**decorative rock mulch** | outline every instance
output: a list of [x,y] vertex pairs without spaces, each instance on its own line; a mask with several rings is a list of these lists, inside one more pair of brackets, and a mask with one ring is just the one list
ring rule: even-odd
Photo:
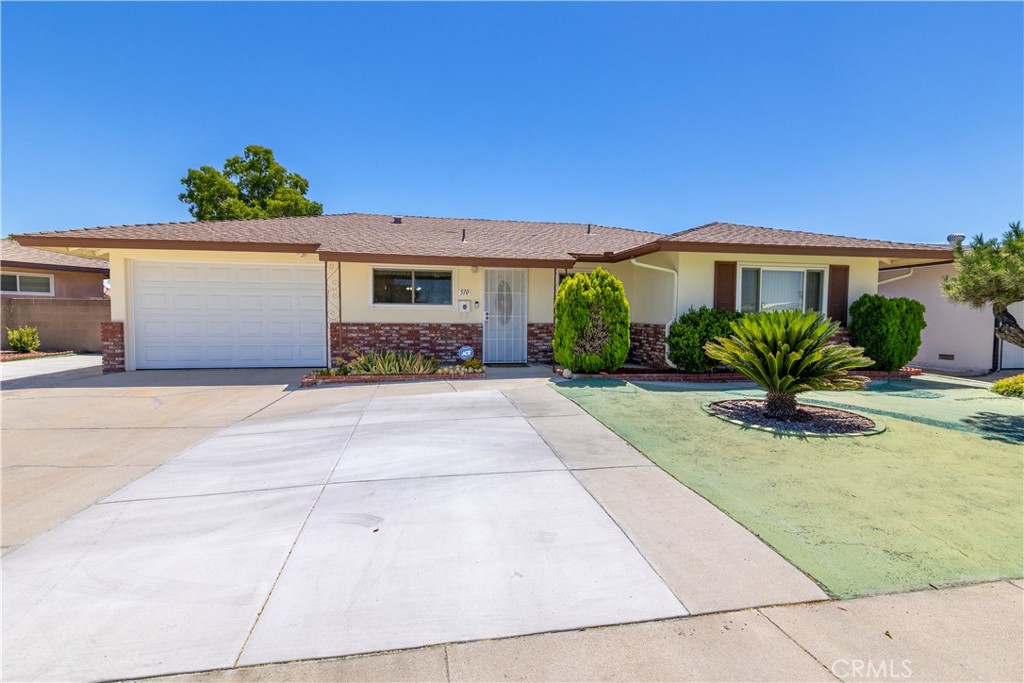
[[11,351],[2,351],[0,354],[0,362],[19,360],[52,356],[62,356],[75,355],[74,351],[39,352],[23,353],[19,353]]
[[480,379],[486,377],[486,372],[468,374],[448,374],[442,373],[422,374],[370,375],[319,375],[309,374],[302,377],[300,383],[302,387],[309,387],[327,384],[358,384],[421,380],[465,380]]
[[880,422],[852,412],[832,408],[804,405],[798,407],[796,420],[788,421],[768,417],[764,415],[765,400],[746,400],[729,400],[703,404],[703,409],[711,415],[735,424],[776,434],[813,437],[866,436],[882,433],[886,427]]

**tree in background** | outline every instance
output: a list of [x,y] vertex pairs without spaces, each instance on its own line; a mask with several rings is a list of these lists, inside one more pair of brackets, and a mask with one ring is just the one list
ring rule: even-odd
[[621,281],[602,268],[597,268],[592,274],[578,273],[562,281],[556,296],[553,346],[555,362],[574,372],[615,371],[625,362],[630,346],[629,307]]
[[953,247],[957,276],[944,278],[942,286],[946,298],[955,303],[966,303],[975,308],[982,309],[990,306],[995,318],[996,336],[1000,339],[1020,347],[1024,347],[1024,330],[1008,310],[1008,306],[1024,299],[1024,232],[1019,221],[1009,224],[1009,229],[1001,239],[985,240],[981,234],[974,237],[967,249],[960,243]]
[[242,156],[235,156],[226,160],[222,172],[210,166],[190,169],[181,182],[187,190],[179,194],[179,199],[189,205],[189,212],[196,220],[205,221],[280,217],[285,216],[314,216],[323,214],[322,204],[305,198],[309,184],[305,178],[295,173],[290,173],[276,161],[272,149],[254,145],[246,146]]

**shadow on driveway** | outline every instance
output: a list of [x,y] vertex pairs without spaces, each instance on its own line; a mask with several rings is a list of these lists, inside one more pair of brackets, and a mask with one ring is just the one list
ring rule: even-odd
[[0,382],[0,386],[4,391],[20,389],[77,388],[185,387],[228,386],[256,386],[287,385],[288,389],[298,388],[301,377],[310,370],[302,368],[200,369],[190,370],[144,370],[103,375],[101,367],[89,367],[23,377]]

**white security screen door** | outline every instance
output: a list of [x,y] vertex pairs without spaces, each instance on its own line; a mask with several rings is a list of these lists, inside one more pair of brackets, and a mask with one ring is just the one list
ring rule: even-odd
[[485,269],[485,304],[483,337],[484,341],[483,360],[487,363],[525,363],[527,359],[527,271],[523,269]]
[[133,262],[132,269],[133,350],[136,369],[186,368],[302,367],[324,365],[326,361],[324,268],[318,264],[304,265],[245,263]]

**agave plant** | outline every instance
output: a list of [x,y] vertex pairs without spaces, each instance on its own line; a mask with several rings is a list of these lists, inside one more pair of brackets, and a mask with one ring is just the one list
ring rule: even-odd
[[786,420],[794,419],[797,411],[796,394],[813,390],[862,388],[868,378],[849,374],[849,370],[870,366],[874,362],[862,354],[862,348],[830,343],[840,325],[818,312],[772,311],[749,315],[731,323],[733,334],[729,337],[718,337],[704,346],[708,356],[731,366],[766,390],[765,416]]
[[372,352],[360,355],[350,361],[347,365],[349,374],[360,375],[432,374],[436,372],[439,364],[437,360],[429,358],[417,353],[389,350],[381,352]]

